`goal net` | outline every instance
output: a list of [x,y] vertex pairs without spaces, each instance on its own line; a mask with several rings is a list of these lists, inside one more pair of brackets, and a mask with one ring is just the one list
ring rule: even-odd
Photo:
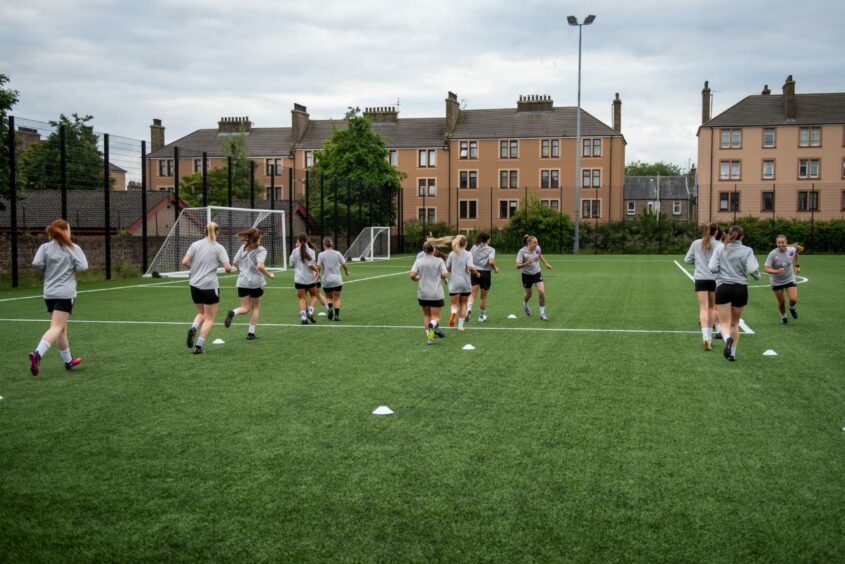
[[250,209],[210,206],[205,207],[184,209],[144,275],[146,277],[188,277],[189,269],[182,266],[181,262],[190,245],[206,236],[205,225],[213,220],[219,227],[217,242],[224,246],[231,262],[241,245],[237,233],[254,226],[262,230],[261,244],[268,252],[265,263],[268,270],[287,270],[287,264],[285,222],[285,210]]
[[344,256],[347,261],[370,261],[390,258],[390,227],[368,227],[363,229],[350,246]]

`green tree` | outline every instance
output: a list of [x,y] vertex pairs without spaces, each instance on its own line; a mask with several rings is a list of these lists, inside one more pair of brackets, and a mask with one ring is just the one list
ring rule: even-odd
[[[222,136],[220,142],[220,147],[224,157],[232,157],[232,191],[234,199],[245,199],[250,197],[250,169],[253,161],[249,158],[249,144],[247,132],[243,127],[238,134]],[[208,205],[215,205],[224,206],[228,204],[228,163],[225,167],[208,170]],[[184,199],[190,206],[202,206],[202,173],[198,172],[180,179],[180,198]]]
[[557,210],[542,207],[540,199],[533,197],[523,200],[521,207],[512,215],[505,231],[506,247],[517,249],[522,247],[521,240],[524,235],[529,234],[537,237],[541,246],[551,252],[560,252],[571,247],[574,230],[574,225],[568,215]]
[[101,189],[103,185],[103,156],[97,145],[97,136],[88,122],[94,118],[89,115],[81,117],[74,112],[71,119],[61,114],[59,120],[49,122],[56,129],[44,140],[36,143],[20,156],[19,175],[19,185],[28,190],[58,189],[61,184],[61,158],[60,127],[65,126],[66,157],[67,161],[66,172],[66,181],[69,189]]
[[680,176],[684,174],[680,166],[675,164],[662,161],[652,163],[648,163],[639,161],[636,161],[625,166],[625,176]]
[[[322,197],[324,213],[322,219],[329,226],[335,221],[334,211],[335,205],[334,193],[337,193],[338,223],[345,226],[347,207],[352,218],[364,217],[365,224],[371,215],[377,223],[392,224],[395,213],[393,196],[401,189],[402,172],[388,162],[389,154],[382,138],[372,130],[370,119],[362,115],[359,108],[350,107],[345,116],[347,128],[334,127],[332,137],[325,142],[310,176],[309,199],[309,214],[313,217],[318,217]],[[351,198],[347,197],[348,189],[351,193]]]
[[[18,100],[18,91],[10,89],[3,88],[3,85],[9,82],[9,78],[4,74],[0,74],[0,197],[8,199],[10,197],[9,174],[9,158],[7,113],[15,104]],[[3,203],[0,201],[0,210],[4,209]]]

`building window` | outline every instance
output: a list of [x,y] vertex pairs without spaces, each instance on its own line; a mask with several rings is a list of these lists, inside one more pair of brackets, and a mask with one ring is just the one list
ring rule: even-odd
[[763,148],[774,148],[776,145],[776,132],[775,128],[763,128]]
[[421,223],[433,224],[436,223],[436,208],[418,208],[418,221]]
[[774,192],[770,191],[763,191],[761,197],[761,211],[766,212],[773,211],[774,207]]
[[499,188],[518,188],[518,170],[500,170]]
[[587,218],[601,218],[601,200],[595,199],[593,200],[582,200],[582,217],[586,219]]
[[720,192],[719,211],[739,211],[739,204],[740,200],[739,196],[739,192]]
[[436,196],[436,178],[418,178],[418,194],[420,197],[429,196]]
[[477,188],[477,182],[478,172],[474,170],[472,171],[459,171],[459,187],[463,189],[473,189]]
[[762,178],[766,180],[775,179],[775,160],[764,160],[762,163]]
[[499,218],[506,219],[511,217],[517,211],[518,207],[518,200],[499,200]]
[[627,209],[626,211],[627,215],[634,215],[635,213],[635,202],[633,201],[628,201],[627,204]]
[[720,161],[720,180],[737,180],[741,178],[741,168],[740,161]]
[[265,159],[265,168],[267,176],[282,176],[282,158],[271,158],[269,159]]
[[460,219],[477,219],[477,200],[461,200],[459,203],[459,215]]
[[680,215],[682,210],[682,205],[681,201],[673,201],[673,215]]
[[541,139],[541,158],[558,158],[560,155],[560,150],[559,139]]
[[478,146],[477,141],[461,141],[459,147],[459,159],[478,159]]
[[436,165],[436,150],[431,149],[429,150],[418,150],[418,165],[420,168],[435,167]]
[[802,147],[809,147],[807,146],[816,147],[821,146],[821,134],[820,127],[801,127],[799,133],[799,146]]
[[818,211],[818,202],[819,200],[817,191],[798,191],[798,211]]
[[265,186],[265,199],[270,200],[272,193],[274,200],[279,201],[283,199],[283,195],[282,186],[277,186],[273,187],[269,186]]
[[720,148],[722,149],[732,149],[741,148],[741,129],[721,129]]
[[845,211],[845,191],[843,191],[842,194],[842,210]]
[[590,187],[599,188],[601,185],[601,173],[600,169],[582,169],[582,187]]
[[389,150],[388,161],[392,166],[398,166],[398,151],[396,150]]
[[560,185],[559,180],[559,170],[555,169],[550,170],[541,170],[540,184],[541,188],[559,188]]
[[582,140],[582,157],[601,157],[601,138],[592,139],[590,138],[586,138]]
[[199,159],[193,159],[193,172],[196,173],[201,173],[202,171],[202,160],[201,158]]
[[163,159],[158,161],[158,176],[162,177],[174,175],[174,163],[173,159]]
[[559,210],[559,200],[555,199],[551,199],[553,200],[541,200],[541,204],[542,208],[552,209],[555,210]]
[[799,159],[798,178],[819,178],[819,159]]
[[304,152],[305,164],[305,168],[311,168],[314,164],[314,155],[313,151],[306,151]]
[[518,140],[500,140],[500,158],[504,159],[509,158],[513,159],[518,158]]

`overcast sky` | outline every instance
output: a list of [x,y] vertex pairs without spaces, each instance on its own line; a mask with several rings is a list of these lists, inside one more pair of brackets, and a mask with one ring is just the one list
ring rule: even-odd
[[341,118],[348,107],[399,105],[400,117],[444,117],[444,97],[453,90],[467,109],[514,107],[520,94],[549,94],[557,106],[576,106],[578,30],[566,24],[566,15],[597,15],[594,24],[583,29],[582,108],[612,126],[612,99],[618,91],[622,100],[622,131],[627,141],[626,162],[666,160],[685,167],[696,161],[696,130],[701,118],[701,90],[706,79],[714,92],[714,116],[767,84],[778,95],[788,74],[795,76],[797,93],[845,91],[845,3],[840,0],[768,1],[754,0],[522,1],[427,0],[423,2],[368,0],[249,0],[112,1],[106,0],[3,0],[0,4],[0,73],[8,75],[21,98],[11,113],[18,117],[48,121],[63,113],[92,114],[96,130],[146,140],[152,118],[163,119],[168,143],[197,129],[215,127],[220,116],[249,116],[256,127],[289,127],[292,104],[304,104],[313,119]]

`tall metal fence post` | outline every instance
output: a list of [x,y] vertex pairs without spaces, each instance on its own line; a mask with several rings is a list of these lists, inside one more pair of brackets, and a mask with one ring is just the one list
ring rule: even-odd
[[346,208],[347,212],[346,217],[346,249],[348,250],[351,244],[350,235],[351,237],[351,204],[352,200],[351,193],[351,184],[348,177],[346,182],[347,194],[346,201],[347,205]]
[[733,222],[735,225],[736,221],[737,213],[739,205],[738,198],[739,198],[738,193],[738,187],[735,182],[733,196],[730,207],[733,208]]
[[811,189],[811,194],[810,203],[813,203],[810,207],[811,214],[810,231],[810,241],[809,248],[813,250],[814,244],[814,218],[815,212],[818,207],[818,196],[815,187],[815,183],[813,183]]
[[111,243],[110,198],[110,176],[109,172],[110,146],[109,134],[103,134],[104,170],[104,177],[103,181],[104,197],[104,216],[105,238],[105,274],[106,280],[111,280]]
[[17,210],[16,162],[16,151],[15,120],[13,116],[9,116],[8,131],[9,180],[10,202],[11,255],[12,287],[16,289],[19,285],[18,256]]
[[333,180],[333,188],[334,210],[334,226],[333,232],[334,243],[336,247],[338,243],[338,233],[339,229],[338,218],[338,199],[337,180],[336,176]]
[[306,227],[305,232],[310,235],[310,189],[311,177],[310,170],[306,170],[305,177],[305,184],[304,188],[305,192],[305,221]]
[[67,204],[67,154],[66,133],[66,129],[64,125],[60,125],[59,130],[60,154],[60,180],[61,202],[61,218],[67,221],[68,217]]
[[147,170],[146,147],[146,140],[141,140],[141,202],[142,212],[141,216],[142,220],[142,272],[146,273],[148,266],[148,229],[147,206]]
[[173,268],[176,272],[181,269],[180,260],[179,256],[181,252],[178,221],[180,214],[179,179],[179,157],[180,151],[178,146],[174,146],[174,166],[173,170],[174,174],[174,218],[176,249]]
[[202,156],[202,197],[203,207],[208,207],[208,178],[207,169],[208,161],[207,152],[203,151]]
[[289,191],[288,222],[288,236],[289,240],[288,251],[292,252],[294,245],[293,222],[294,183],[294,170],[293,166],[289,170]]
[[232,208],[233,188],[233,161],[230,155],[227,159],[227,206]]
[[325,205],[324,179],[323,175],[320,175],[320,188],[320,245],[325,235],[325,215],[324,211]]
[[255,209],[255,161],[250,158],[250,205],[251,209]]

